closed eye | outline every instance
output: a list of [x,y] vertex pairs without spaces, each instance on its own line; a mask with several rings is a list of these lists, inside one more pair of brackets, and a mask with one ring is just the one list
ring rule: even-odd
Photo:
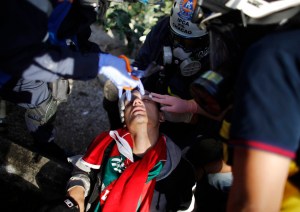
[[144,103],[145,104],[149,104],[150,103],[155,104],[157,103],[153,101],[148,95],[144,95],[142,98],[142,100]]
[[154,101],[148,96],[150,95],[145,95],[143,96],[142,97],[142,101],[145,102]]
[[152,100],[148,99],[143,99],[143,102],[154,102]]

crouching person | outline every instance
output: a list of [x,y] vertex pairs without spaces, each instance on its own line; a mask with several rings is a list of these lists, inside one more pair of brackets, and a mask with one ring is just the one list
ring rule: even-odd
[[85,155],[71,158],[70,160],[75,167],[73,171],[72,176],[68,182],[67,194],[71,202],[78,206],[81,212],[86,211],[120,212],[121,211],[131,212],[140,211],[192,211],[194,204],[192,189],[195,183],[195,179],[192,168],[188,162],[181,157],[181,150],[170,139],[159,132],[160,123],[164,120],[163,114],[159,110],[159,105],[151,100],[147,94],[142,96],[138,91],[133,91],[130,102],[123,96],[120,100],[121,115],[125,124],[123,128],[113,131],[102,133],[91,143]]

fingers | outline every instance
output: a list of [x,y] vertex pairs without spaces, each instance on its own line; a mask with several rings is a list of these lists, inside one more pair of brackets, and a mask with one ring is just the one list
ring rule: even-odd
[[143,85],[141,81],[140,81],[138,85],[138,88],[142,96],[143,95],[145,94],[145,90]]
[[124,121],[124,115],[125,105],[125,101],[126,95],[122,95],[118,102],[119,111],[120,117],[122,124]]
[[151,92],[151,96],[156,98],[157,99],[164,99],[169,95],[162,95],[157,93]]
[[[131,93],[133,89],[134,91],[134,88],[130,86],[125,87],[125,86],[122,87],[121,86],[117,87],[118,89],[118,94],[119,100],[122,96],[123,92],[124,89],[126,93],[126,99],[129,101],[131,101],[131,95],[132,97]],[[139,82],[136,87],[139,91],[142,94],[140,95],[144,95],[145,94],[145,90],[143,85],[141,81],[139,79]]]
[[154,101],[158,103],[166,105],[170,105],[169,96],[167,95],[162,95],[155,93],[151,93],[151,95],[150,95],[153,101]]
[[131,92],[133,91],[129,90],[124,91],[126,92],[125,95],[126,95],[126,99],[129,101],[131,101],[131,95],[132,97]]
[[160,109],[161,111],[170,112],[174,112],[173,106],[171,105],[172,106],[164,105],[163,106],[162,105]]
[[118,91],[118,95],[119,99],[122,97],[123,91],[123,87],[118,87],[120,86],[117,87]]
[[121,98],[120,97],[118,104],[119,102],[119,108],[120,110],[124,110],[125,108],[125,100],[126,96],[124,95],[122,95]]

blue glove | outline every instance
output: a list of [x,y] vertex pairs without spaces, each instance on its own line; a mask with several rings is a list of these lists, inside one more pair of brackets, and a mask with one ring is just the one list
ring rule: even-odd
[[117,57],[110,54],[106,54],[100,53],[99,68],[99,74],[104,76],[111,80],[113,84],[117,87],[118,91],[118,93],[119,99],[122,95],[124,89],[126,92],[126,96],[129,101],[131,100],[131,91],[136,88],[137,88],[143,96],[145,92],[143,85],[139,77],[136,77],[134,73],[139,71],[137,71],[132,69],[129,62],[128,58],[124,56]]

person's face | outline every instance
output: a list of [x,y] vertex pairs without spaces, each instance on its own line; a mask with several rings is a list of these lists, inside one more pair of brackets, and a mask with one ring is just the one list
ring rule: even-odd
[[161,118],[161,114],[156,103],[153,101],[151,99],[147,94],[143,96],[137,91],[133,91],[131,101],[125,100],[125,106],[124,117],[126,126],[129,128],[133,127],[138,124],[149,124],[154,126],[159,124],[160,118]]

